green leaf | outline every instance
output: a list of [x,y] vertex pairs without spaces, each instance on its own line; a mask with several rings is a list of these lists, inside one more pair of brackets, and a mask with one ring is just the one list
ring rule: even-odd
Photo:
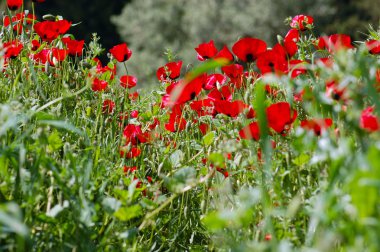
[[174,173],[173,177],[169,178],[165,178],[165,181],[170,191],[177,193],[183,192],[184,191],[190,186],[194,185],[196,182],[196,172],[194,168],[192,167],[186,167],[179,170]]
[[374,178],[372,177],[377,176],[370,171],[357,171],[354,178],[349,185],[351,192],[352,202],[356,207],[361,218],[366,218],[372,216],[376,210],[376,206],[378,201],[378,195],[379,197],[378,188],[372,183],[368,183],[368,180]]
[[9,232],[13,232],[19,235],[23,236],[27,236],[29,232],[28,228],[27,227],[23,222],[22,217],[22,213],[20,207],[15,203],[11,202],[4,205],[0,205],[0,223],[2,227],[1,229],[4,233],[6,229]]
[[121,206],[121,202],[118,200],[112,197],[107,197],[102,200],[102,205],[107,212],[109,213],[113,213],[118,210]]
[[211,212],[203,219],[202,220],[203,224],[211,231],[215,231],[214,232],[222,229],[228,227],[227,222],[220,217],[218,212]]
[[208,171],[208,168],[206,167],[202,167],[200,170],[200,174],[204,176],[207,175]]
[[379,167],[380,159],[380,149],[374,146],[371,146],[368,151],[367,158],[369,162],[369,163],[373,168],[373,169],[377,171],[378,172],[375,172],[377,178],[380,178],[380,165]]
[[40,124],[49,125],[57,128],[64,129],[71,132],[75,133],[79,135],[84,136],[85,134],[84,132],[80,130],[70,123],[64,121],[54,120],[42,120],[37,122]]
[[[5,177],[7,180],[9,175],[8,172],[8,161],[6,156],[0,156],[0,176],[1,180],[5,180]],[[6,187],[6,183],[4,183],[5,185]]]
[[144,209],[145,208],[151,210],[153,210],[158,207],[158,204],[155,202],[147,198],[143,198],[140,202],[140,203]]
[[212,131],[208,133],[204,136],[203,137],[203,142],[206,147],[210,146],[213,142],[215,137],[215,133],[216,132]]
[[54,218],[61,212],[66,208],[70,207],[69,206],[69,202],[67,201],[66,200],[63,204],[63,205],[58,204],[54,206],[54,207],[50,209],[48,213],[47,212],[46,216]]
[[55,116],[52,115],[48,113],[41,111],[37,112],[36,111],[35,115],[34,115],[37,120],[52,120],[56,119]]
[[122,239],[133,240],[138,234],[138,230],[137,228],[134,228],[130,229],[126,231],[119,234],[119,238]]
[[179,167],[184,158],[184,155],[182,151],[180,150],[176,150],[176,151],[172,153],[170,157],[170,161],[172,165],[173,168]]
[[211,59],[205,62],[199,66],[195,68],[190,72],[187,74],[185,78],[187,82],[189,82],[202,74],[215,69],[229,64],[230,63],[229,60],[228,60],[224,58],[220,58],[218,59]]
[[208,160],[214,165],[218,167],[223,167],[224,165],[224,156],[220,153],[211,153],[209,156]]
[[52,152],[59,149],[63,146],[62,138],[58,131],[56,130],[55,130],[49,135],[48,140],[48,144],[49,142],[48,149],[51,153]]
[[298,166],[302,166],[308,163],[310,159],[310,156],[304,153],[302,153],[302,154],[292,160],[293,163]]
[[117,210],[114,214],[115,217],[122,221],[127,221],[140,216],[143,214],[142,207],[139,205],[138,204],[128,207],[122,207]]

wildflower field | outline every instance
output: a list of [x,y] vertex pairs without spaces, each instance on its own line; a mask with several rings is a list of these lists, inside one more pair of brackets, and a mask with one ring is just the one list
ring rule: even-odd
[[[157,69],[155,87],[148,91],[140,88],[139,77],[128,71],[128,63],[138,56],[125,42],[110,48],[102,48],[96,35],[87,43],[69,34],[78,25],[59,16],[48,15],[39,21],[33,14],[41,0],[33,0],[31,11],[24,10],[22,0],[7,0],[7,7],[4,11],[0,39],[0,251],[380,251],[380,30],[369,27],[367,41],[354,41],[346,34],[316,35],[312,16],[298,15],[289,19],[289,32],[278,35],[278,43],[272,47],[259,38],[240,37],[232,44],[217,48],[213,40],[194,45],[194,57],[200,61],[192,66],[169,54],[165,66],[150,66]],[[109,62],[102,62],[97,58],[103,51],[109,55]]]

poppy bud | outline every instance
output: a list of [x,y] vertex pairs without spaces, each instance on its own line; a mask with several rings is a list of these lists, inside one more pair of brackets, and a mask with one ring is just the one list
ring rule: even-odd
[[284,39],[281,35],[277,35],[277,40],[280,45],[284,45]]
[[45,14],[47,15],[43,15],[42,19],[44,20],[51,21],[55,21],[56,20],[56,16],[55,16],[51,14]]

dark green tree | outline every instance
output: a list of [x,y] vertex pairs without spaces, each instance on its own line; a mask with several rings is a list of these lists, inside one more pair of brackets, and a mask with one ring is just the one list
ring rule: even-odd
[[284,35],[289,27],[283,23],[287,17],[303,13],[315,16],[318,22],[323,15],[331,15],[335,12],[327,6],[332,0],[306,0],[302,1],[294,0],[287,1],[283,0],[210,0],[206,1],[202,0],[146,0],[142,1],[134,0],[125,6],[121,14],[112,18],[122,38],[130,43],[129,46],[135,51],[135,55],[128,64],[134,74],[142,80],[149,80],[147,84],[153,81],[149,76],[153,76],[156,69],[167,61],[164,52],[169,49],[187,64],[192,64],[196,62],[196,53],[194,49],[198,44],[214,39],[219,49],[224,43],[230,46],[242,36],[252,36],[266,40],[270,46],[276,42],[276,34]]

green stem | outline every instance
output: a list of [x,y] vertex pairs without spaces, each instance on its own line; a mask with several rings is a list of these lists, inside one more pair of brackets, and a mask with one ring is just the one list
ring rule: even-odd
[[78,95],[82,93],[88,89],[88,88],[87,84],[86,86],[76,92],[71,94],[67,96],[63,96],[55,99],[49,102],[37,109],[36,110],[35,112],[39,112],[49,107],[54,104],[59,102],[65,99],[73,97]]

